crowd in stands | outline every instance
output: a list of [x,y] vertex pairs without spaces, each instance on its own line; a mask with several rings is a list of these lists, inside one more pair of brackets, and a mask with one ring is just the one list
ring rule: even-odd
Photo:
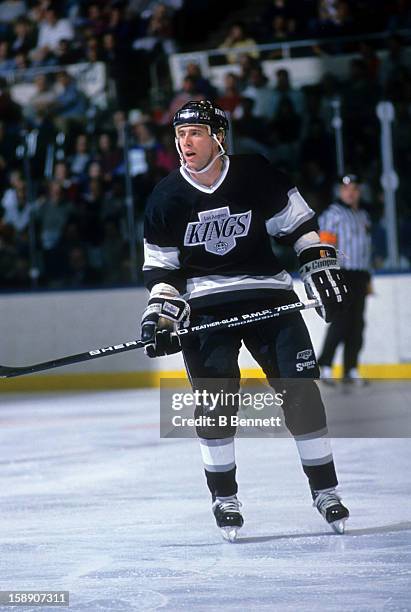
[[[388,41],[388,54],[381,59],[370,41],[356,44],[348,78],[328,73],[319,82],[300,88],[293,87],[292,73],[282,67],[269,80],[256,44],[309,37],[336,37],[364,32],[411,27],[411,11],[403,0],[378,3],[380,9],[369,12],[369,2],[332,0],[270,0],[247,28],[239,21],[227,25],[218,42],[225,50],[227,67],[222,88],[209,81],[195,62],[188,64],[181,90],[171,90],[166,57],[177,50],[187,50],[217,26],[210,16],[210,5],[218,12],[217,2],[171,0],[160,3],[145,0],[85,2],[66,0],[62,2],[10,0],[0,3],[0,290],[26,289],[34,284],[47,288],[127,285],[134,277],[130,252],[129,220],[126,206],[127,172],[124,153],[126,142],[134,202],[138,265],[142,257],[142,219],[146,200],[154,185],[179,164],[170,122],[175,111],[189,99],[210,99],[230,113],[235,153],[258,152],[292,175],[310,205],[320,213],[332,200],[336,163],[331,102],[337,97],[341,100],[347,168],[362,176],[364,200],[373,220],[374,267],[384,267],[387,254],[379,148],[380,128],[375,113],[376,103],[384,97],[395,105],[394,140],[395,163],[401,179],[397,196],[402,265],[410,266],[411,254],[409,239],[411,205],[409,200],[411,149],[411,70],[406,53],[407,40],[394,33]],[[113,89],[107,105],[100,108],[82,89],[68,67],[79,62],[105,63],[109,84]],[[149,96],[149,59],[157,61],[164,94],[153,101]],[[29,86],[25,100],[13,95],[14,74]],[[336,44],[313,49],[313,53],[340,52]],[[199,24],[199,38],[192,37],[194,24]],[[245,2],[227,2],[228,6],[246,6]],[[276,51],[265,57],[276,59]]]

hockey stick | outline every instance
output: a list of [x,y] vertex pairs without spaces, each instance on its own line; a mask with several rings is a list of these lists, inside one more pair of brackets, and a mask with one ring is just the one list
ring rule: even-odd
[[[138,349],[143,347],[144,343],[139,340],[133,340],[119,344],[93,350],[49,361],[22,367],[12,366],[0,366],[0,378],[10,378],[43,371],[77,363],[93,360],[102,357]],[[259,322],[279,316],[312,308],[317,308],[321,305],[319,301],[315,300],[311,300],[306,302],[299,302],[238,315],[229,318],[200,325],[195,325],[185,329],[176,330],[177,335],[181,336],[194,333],[208,329],[223,329],[241,326]]]

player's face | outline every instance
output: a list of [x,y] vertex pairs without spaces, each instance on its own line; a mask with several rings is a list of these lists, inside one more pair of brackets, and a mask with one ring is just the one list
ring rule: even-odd
[[201,125],[189,125],[177,128],[176,134],[178,141],[184,160],[187,165],[188,169],[199,170],[205,167],[212,159],[218,151],[218,146],[214,139],[210,137],[207,126]]
[[350,183],[346,185],[341,185],[340,190],[340,197],[342,201],[346,204],[350,206],[357,206],[359,202],[361,194],[360,186],[356,183]]

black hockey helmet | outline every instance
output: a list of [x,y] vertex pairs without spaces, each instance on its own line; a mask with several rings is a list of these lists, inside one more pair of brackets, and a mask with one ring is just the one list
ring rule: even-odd
[[209,126],[212,134],[216,135],[222,129],[225,135],[229,126],[225,112],[219,107],[214,105],[209,101],[189,101],[180,108],[175,114],[173,118],[173,125],[174,129],[183,125],[192,125],[201,124]]

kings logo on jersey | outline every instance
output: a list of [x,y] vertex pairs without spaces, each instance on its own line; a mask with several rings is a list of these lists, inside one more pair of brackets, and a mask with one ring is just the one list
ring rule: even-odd
[[206,251],[218,255],[224,255],[235,248],[237,239],[248,235],[251,220],[252,210],[244,213],[231,214],[228,206],[219,208],[198,213],[199,222],[189,222],[185,231],[184,246],[190,247],[204,245]]

